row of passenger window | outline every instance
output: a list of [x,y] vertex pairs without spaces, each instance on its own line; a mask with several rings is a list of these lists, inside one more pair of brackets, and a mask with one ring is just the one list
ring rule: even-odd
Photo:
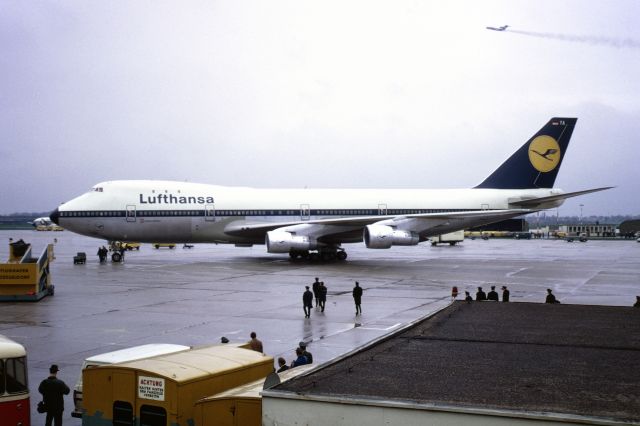
[[188,211],[180,210],[168,210],[150,211],[140,210],[136,212],[135,210],[129,210],[127,215],[132,216],[137,213],[137,216],[144,217],[169,216],[203,216],[205,215],[204,211],[192,210]]
[[317,215],[324,216],[335,215],[339,216],[356,215],[364,216],[385,215],[398,215],[417,214],[436,213],[457,212],[466,211],[463,209],[393,209],[381,210],[367,209],[312,210],[305,209],[299,210],[206,210],[161,210],[153,211],[132,209],[125,211],[69,211],[59,213],[63,217],[133,217],[188,216],[276,216]]
[[125,211],[64,211],[59,213],[61,217],[125,217]]

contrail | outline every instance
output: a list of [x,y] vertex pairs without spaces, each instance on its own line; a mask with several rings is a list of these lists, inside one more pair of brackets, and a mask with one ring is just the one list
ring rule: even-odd
[[566,34],[525,31],[507,29],[506,32],[528,36],[542,38],[552,39],[571,42],[583,43],[621,48],[640,49],[640,41],[629,38],[617,38],[598,36],[586,36]]

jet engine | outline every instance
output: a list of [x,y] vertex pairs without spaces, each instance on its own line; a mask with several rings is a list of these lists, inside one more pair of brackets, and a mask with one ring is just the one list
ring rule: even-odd
[[387,249],[394,245],[399,246],[406,246],[417,245],[419,241],[419,235],[413,232],[401,230],[397,230],[389,226],[372,224],[365,227],[364,232],[364,239],[366,247],[372,249]]
[[293,250],[298,251],[312,250],[317,248],[317,244],[306,235],[295,235],[289,232],[277,230],[267,232],[265,240],[266,240],[267,250],[270,253],[288,253]]

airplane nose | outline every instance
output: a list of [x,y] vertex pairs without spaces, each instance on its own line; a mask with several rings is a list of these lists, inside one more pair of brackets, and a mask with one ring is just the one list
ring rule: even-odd
[[49,216],[49,217],[53,223],[54,222],[57,225],[59,225],[59,211],[57,207],[54,211],[53,210]]

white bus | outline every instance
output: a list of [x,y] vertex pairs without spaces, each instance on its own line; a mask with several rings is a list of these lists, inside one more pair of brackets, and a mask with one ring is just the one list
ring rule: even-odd
[[12,426],[17,425],[26,426],[30,426],[30,399],[27,378],[27,364],[25,348],[20,344],[12,340],[5,336],[0,335],[0,417],[2,425]]

